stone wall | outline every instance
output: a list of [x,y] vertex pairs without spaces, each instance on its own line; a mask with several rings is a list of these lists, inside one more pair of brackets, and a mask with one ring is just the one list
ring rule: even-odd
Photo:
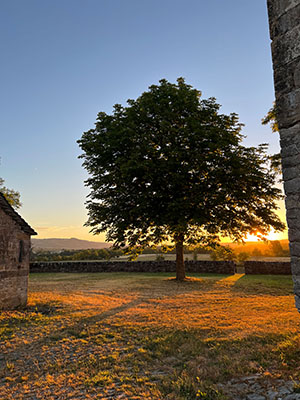
[[247,261],[244,263],[245,273],[246,274],[251,274],[284,275],[290,275],[291,273],[291,263],[289,262],[273,262],[251,261]]
[[291,266],[293,275],[296,306],[300,312],[300,0],[267,0],[268,7],[270,30],[270,34],[272,42],[272,52],[277,113],[278,124],[279,124],[284,186],[286,197],[287,221],[289,230],[289,234],[291,258]]
[[5,213],[0,208],[0,309],[7,309],[26,305],[27,299],[28,275],[29,268],[30,236],[22,231],[16,223]]
[[[69,262],[64,261],[60,262],[30,262],[30,272],[175,272],[176,268],[175,261],[136,261],[132,262],[110,261],[106,262],[98,261],[88,262],[90,261],[71,261]],[[223,274],[234,274],[235,270],[235,263],[228,261],[185,261],[186,272]]]

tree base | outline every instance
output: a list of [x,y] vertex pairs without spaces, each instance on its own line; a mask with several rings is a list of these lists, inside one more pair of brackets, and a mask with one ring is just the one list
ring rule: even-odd
[[183,279],[179,279],[175,277],[173,278],[169,278],[166,280],[171,281],[175,281],[180,283],[181,282],[197,282],[202,281],[202,279],[191,277],[186,277]]

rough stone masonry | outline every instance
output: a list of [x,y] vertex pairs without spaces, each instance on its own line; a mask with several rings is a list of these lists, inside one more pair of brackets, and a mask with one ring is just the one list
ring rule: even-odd
[[277,115],[279,127],[284,185],[286,197],[287,220],[288,226],[291,256],[291,262],[297,311],[300,311],[300,0],[267,0],[269,17],[270,33],[272,44],[272,52]]
[[0,309],[8,309],[26,305],[27,299],[27,294],[29,267],[30,245],[30,236],[37,234],[21,217],[10,205],[0,192]]

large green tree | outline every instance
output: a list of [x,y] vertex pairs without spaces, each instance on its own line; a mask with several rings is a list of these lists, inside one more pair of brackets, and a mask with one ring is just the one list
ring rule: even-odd
[[5,197],[8,202],[15,208],[21,208],[20,193],[14,190],[10,189],[9,189],[5,186],[4,185],[4,181],[1,177],[0,180],[0,191]]
[[241,125],[236,114],[225,115],[219,113],[220,107],[213,98],[201,99],[201,93],[186,83],[183,78],[179,78],[176,85],[164,80],[152,86],[136,100],[128,100],[128,106],[115,105],[112,116],[100,111],[94,128],[84,133],[78,142],[82,150],[83,165],[90,175],[85,184],[91,189],[87,202],[89,218],[87,223],[95,234],[106,231],[108,241],[113,241],[118,246],[128,245],[132,248],[171,241],[176,247],[176,276],[179,281],[185,278],[183,244],[207,244],[219,240],[221,236],[228,236],[239,241],[249,233],[267,234],[271,226],[277,231],[285,228],[275,213],[281,193],[275,186],[275,176],[268,164],[269,158],[266,152],[266,145],[247,148],[242,145]]

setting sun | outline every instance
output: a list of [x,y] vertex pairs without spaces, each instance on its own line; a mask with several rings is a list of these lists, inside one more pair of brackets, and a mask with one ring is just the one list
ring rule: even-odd
[[[288,239],[287,233],[287,229],[283,232],[275,232],[272,228],[271,230],[267,236],[267,240],[273,241],[276,240],[281,240]],[[252,235],[247,235],[245,242],[251,242],[260,241],[261,239],[257,235],[251,234]]]

